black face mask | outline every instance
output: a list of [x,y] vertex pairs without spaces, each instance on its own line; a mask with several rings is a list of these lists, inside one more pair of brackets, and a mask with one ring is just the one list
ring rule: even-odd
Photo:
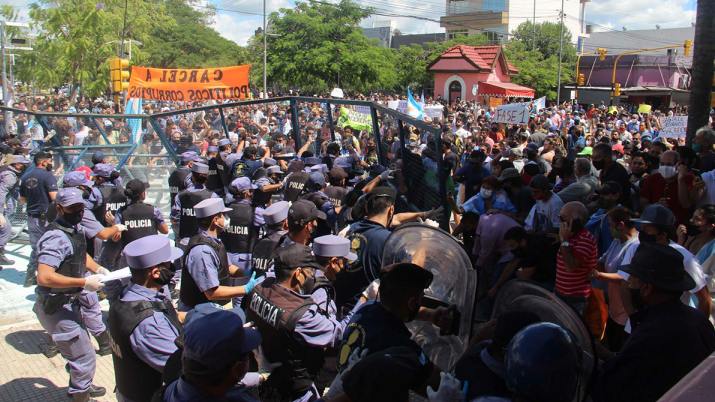
[[599,161],[593,160],[595,161],[592,161],[593,166],[598,170],[602,170],[605,166],[605,162],[602,160],[597,160]]
[[657,235],[652,235],[641,231],[638,236],[640,244],[641,243],[655,243],[657,240]]
[[53,164],[47,164],[46,166],[45,164],[45,169],[48,171],[52,171],[53,169]]
[[63,220],[67,223],[73,226],[79,224],[82,220],[84,212],[84,210],[83,209],[78,212],[70,214],[65,212],[62,217]]
[[169,284],[175,273],[173,264],[168,266],[164,265],[159,266],[160,274],[159,278],[156,278],[155,281],[158,285],[164,286]]

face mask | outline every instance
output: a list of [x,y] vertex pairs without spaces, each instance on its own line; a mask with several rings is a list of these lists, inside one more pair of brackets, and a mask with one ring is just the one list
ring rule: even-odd
[[676,169],[674,166],[661,165],[660,167],[659,165],[658,172],[666,179],[667,179],[671,178],[677,174]]
[[53,164],[50,163],[45,165],[45,169],[48,171],[52,171],[53,169]]
[[487,189],[483,188],[480,190],[480,194],[482,198],[487,199],[491,198],[493,194],[493,190],[491,189]]
[[654,243],[658,240],[656,235],[652,235],[641,231],[638,236],[640,244],[641,243]]
[[693,143],[691,146],[692,150],[697,153],[699,153],[702,149],[702,148],[701,144]]
[[173,277],[175,273],[175,271],[174,270],[163,265],[159,267],[160,274],[159,278],[156,278],[155,281],[158,284],[162,286],[168,285]]
[[410,309],[406,322],[410,322],[416,319],[417,316],[419,311],[419,305],[414,309]]
[[84,210],[83,208],[80,212],[72,213],[73,214],[65,213],[63,215],[63,220],[67,223],[73,226],[78,224],[82,221]]
[[605,162],[602,160],[597,160],[599,161],[593,160],[595,161],[592,161],[593,166],[598,170],[602,170],[605,166]]

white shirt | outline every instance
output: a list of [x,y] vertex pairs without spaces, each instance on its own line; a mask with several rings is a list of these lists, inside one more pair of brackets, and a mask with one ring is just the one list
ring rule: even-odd
[[704,204],[715,204],[715,170],[702,173],[701,177],[706,187],[706,192],[704,199],[708,201]]
[[[693,279],[695,283],[695,287],[688,292],[694,294],[696,293],[706,286],[706,277],[699,263],[693,254],[682,246],[672,241],[668,245],[682,254],[684,259],[684,267],[686,271]],[[628,248],[625,252],[622,261],[622,265],[629,265],[640,243],[636,239]],[[618,269],[618,274],[626,280],[631,276],[626,272]],[[686,300],[685,304],[689,304]]]
[[559,228],[560,222],[559,213],[564,204],[560,197],[556,194],[552,194],[551,198],[545,202],[540,200],[535,203],[525,221],[525,227],[526,231],[544,232]]

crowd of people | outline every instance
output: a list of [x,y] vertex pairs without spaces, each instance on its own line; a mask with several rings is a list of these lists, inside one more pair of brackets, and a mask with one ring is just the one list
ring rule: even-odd
[[[301,103],[294,120],[288,102],[160,114],[154,126],[145,120],[135,126],[119,117],[51,116],[40,122],[32,113],[16,113],[3,130],[6,157],[0,172],[0,265],[15,264],[2,250],[12,235],[11,214],[23,203],[32,251],[24,285],[36,287],[35,314],[52,341],[46,353],[61,353],[68,363],[70,398],[83,402],[107,392],[93,382],[97,355],[112,354],[119,401],[408,401],[412,392],[434,401],[572,401],[581,388],[595,401],[655,401],[715,350],[712,304],[715,245],[715,113],[687,147],[683,139],[663,136],[659,111],[642,115],[624,107],[566,104],[532,111],[528,124],[508,126],[493,121],[494,110],[471,102],[446,103],[441,116],[423,119],[437,134],[381,117],[378,134],[344,123],[331,125],[325,104]],[[445,336],[454,336],[455,309],[426,303],[435,272],[420,259],[384,264],[385,245],[394,229],[410,221],[444,228],[478,274],[473,338],[454,368],[437,366],[406,326],[414,320],[433,324]],[[591,378],[579,377],[583,348],[570,331],[530,310],[493,314],[502,288],[512,281],[528,281],[550,292],[579,317],[595,341],[599,363]],[[20,110],[111,113],[111,105],[93,101],[25,97],[15,104]],[[122,144],[131,141],[139,145],[124,167],[108,152],[64,154],[47,152],[52,145]],[[170,191],[170,214],[147,202],[149,182],[161,180]],[[172,112],[170,105],[146,104],[146,114]],[[99,298],[109,299],[109,321],[103,322]],[[89,335],[96,337],[100,350],[94,351]],[[375,96],[373,100],[385,103],[393,97]]]

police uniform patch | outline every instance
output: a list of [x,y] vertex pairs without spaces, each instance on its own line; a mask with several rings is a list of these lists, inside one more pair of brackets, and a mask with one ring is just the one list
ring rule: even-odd
[[338,368],[340,372],[348,363],[349,358],[356,349],[361,351],[364,347],[365,337],[365,331],[363,327],[357,323],[353,323],[348,326],[348,330],[350,333],[346,341],[341,347],[338,359]]

